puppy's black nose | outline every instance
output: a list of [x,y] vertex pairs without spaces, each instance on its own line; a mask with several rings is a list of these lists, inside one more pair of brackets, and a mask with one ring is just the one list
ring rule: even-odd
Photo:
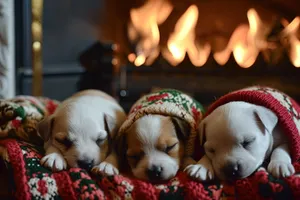
[[79,167],[84,169],[89,170],[93,167],[94,161],[92,160],[78,160],[77,162]]
[[153,165],[149,170],[148,168],[147,174],[148,172],[148,177],[155,180],[158,179],[160,179],[161,174],[163,169],[161,168],[163,167],[159,166]]
[[237,178],[239,177],[239,173],[240,167],[238,163],[230,163],[226,165],[223,169],[224,174],[229,178]]

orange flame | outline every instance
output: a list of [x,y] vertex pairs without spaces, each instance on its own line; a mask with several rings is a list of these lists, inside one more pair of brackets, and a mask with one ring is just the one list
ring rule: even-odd
[[[211,52],[211,45],[208,43],[200,43],[199,38],[196,38],[196,27],[199,15],[199,11],[197,5],[191,5],[176,22],[174,29],[167,41],[167,46],[161,49],[160,44],[160,34],[158,26],[162,24],[169,16],[173,9],[173,7],[169,1],[163,0],[148,0],[143,6],[130,10],[130,17],[131,21],[128,25],[128,37],[130,41],[136,43],[135,53],[128,54],[128,60],[137,66],[146,65],[151,65],[160,53],[171,65],[176,66],[182,62],[187,54],[190,59],[191,63],[195,66],[199,67],[205,64]],[[269,48],[266,37],[270,30],[271,26],[263,23],[255,9],[252,8],[247,11],[248,24],[241,24],[234,30],[225,49],[219,52],[214,52],[213,57],[219,65],[226,65],[232,53],[237,64],[243,68],[249,68],[255,63],[260,51]],[[287,37],[290,44],[290,59],[295,67],[300,67],[300,41],[297,37],[297,32],[300,26],[300,17],[296,17],[291,23],[285,22],[285,28],[282,35]]]
[[295,67],[300,67],[300,41],[297,37],[297,31],[299,30],[300,24],[300,17],[296,17],[291,23],[286,25],[284,30],[283,31],[283,35],[287,35],[288,39],[289,37],[290,47],[290,59],[292,63]]
[[173,8],[171,4],[167,1],[161,0],[148,0],[142,7],[135,9],[131,9],[130,14],[131,23],[128,26],[128,36],[130,41],[134,41],[140,38],[137,45],[138,52],[134,64],[138,66],[142,65],[146,62],[149,66],[155,59],[159,53],[159,47],[160,35],[158,25],[164,22],[170,14]]
[[260,50],[266,47],[264,42],[265,32],[264,26],[257,12],[253,9],[249,9],[247,13],[248,20],[250,25],[241,25],[236,28],[231,37],[226,49],[221,52],[214,53],[215,60],[221,65],[226,64],[230,56],[232,51],[234,57],[236,61],[241,67],[246,68],[251,67],[254,63],[258,55]]
[[[197,6],[193,5],[191,5],[179,19],[176,24],[175,27],[174,31],[170,36],[168,40],[167,45],[168,49],[165,49],[162,53],[167,60],[174,66],[175,66],[182,62],[185,57],[187,51],[191,46],[193,49],[194,44],[195,32],[195,27],[197,23],[198,19],[198,10]],[[193,56],[197,53],[193,50],[190,54]]]

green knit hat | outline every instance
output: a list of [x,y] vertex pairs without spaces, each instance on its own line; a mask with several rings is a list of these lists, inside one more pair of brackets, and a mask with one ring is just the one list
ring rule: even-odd
[[188,137],[185,154],[187,156],[192,156],[196,137],[197,135],[197,128],[202,116],[204,110],[202,105],[194,99],[188,95],[178,90],[172,89],[165,89],[146,95],[142,97],[134,104],[129,113],[127,118],[120,128],[119,135],[124,133],[135,121],[144,116],[148,114],[158,114],[167,116],[176,117],[181,119],[188,123],[190,127],[190,133],[187,133]]

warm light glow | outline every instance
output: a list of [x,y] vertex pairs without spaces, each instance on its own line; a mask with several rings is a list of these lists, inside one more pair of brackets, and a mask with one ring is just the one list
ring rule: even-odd
[[230,56],[234,48],[240,43],[245,43],[243,42],[247,40],[247,35],[249,30],[249,26],[247,25],[239,25],[234,31],[230,39],[226,48],[222,51],[214,53],[214,58],[219,65],[225,65],[229,59]]
[[297,37],[297,31],[299,30],[300,26],[300,17],[296,17],[292,22],[288,24],[287,20],[283,22],[285,29],[281,32],[283,32],[282,35],[287,37],[289,39],[290,49],[290,59],[292,63],[295,67],[300,67],[300,41]]
[[247,50],[245,48],[242,44],[237,44],[235,47],[233,52],[236,62],[240,64],[241,63],[243,63],[243,60]]
[[34,43],[33,41],[33,49],[36,51],[40,49],[41,49],[41,43],[39,41],[35,41]]
[[169,52],[172,54],[172,58],[171,56],[165,56],[168,61],[173,65],[177,65],[182,62],[185,57],[187,50],[189,47],[194,41],[195,28],[198,18],[198,10],[197,6],[193,5],[191,5],[179,19],[176,24],[175,27],[174,32],[171,34],[167,44]]
[[136,66],[140,66],[144,64],[146,59],[144,56],[145,55],[141,55],[137,56],[134,62],[134,63]]
[[284,19],[283,23],[285,27],[283,31],[283,34],[287,35],[296,34],[296,33],[299,29],[300,23],[300,17],[296,17],[291,23],[289,23],[285,20]]
[[256,13],[255,9],[251,8],[252,9],[249,9],[247,13],[247,17],[249,22],[249,26],[250,28],[249,33],[253,35],[257,33],[258,31],[258,26],[262,23],[259,17],[257,11]]
[[183,55],[184,53],[181,48],[177,46],[175,42],[174,43],[170,42],[168,46],[169,50],[172,54],[176,61],[177,60],[181,60],[184,55]]
[[211,46],[209,44],[201,45],[196,43],[192,43],[192,44],[188,49],[188,54],[191,62],[194,66],[199,67],[203,66],[206,63],[209,56],[211,50]]
[[[129,40],[133,42],[139,38],[138,44],[139,52],[134,63],[140,66],[146,62],[149,66],[155,59],[153,59],[153,52],[159,51],[159,47],[160,35],[158,25],[164,22],[170,14],[173,8],[171,4],[167,1],[155,0],[148,0],[143,6],[139,8],[131,9],[130,14],[131,23],[128,26],[128,34]],[[156,57],[159,55],[156,52]],[[151,56],[150,60],[146,61]]]
[[128,55],[128,59],[131,63],[135,63],[134,62],[136,58],[135,54],[133,53],[132,53]]
[[[148,0],[143,6],[136,8],[130,10],[130,21],[128,25],[128,38],[135,46],[135,52],[128,55],[128,60],[136,66],[147,65],[152,65],[160,53],[172,66],[176,66],[182,62],[187,54],[193,66],[199,67],[204,65],[207,61],[212,50],[211,44],[201,40],[201,38],[197,37],[195,31],[199,15],[199,11],[197,5],[191,5],[179,18],[175,24],[174,29],[168,38],[166,47],[160,44],[160,33],[159,26],[166,21],[173,9],[171,2],[164,0]],[[254,64],[260,52],[267,49],[272,49],[271,44],[266,39],[272,28],[272,24],[265,24],[260,18],[256,10],[252,8],[247,11],[248,24],[241,24],[234,30],[225,49],[221,51],[213,53],[213,57],[219,65],[225,65],[232,54],[237,64],[243,68],[249,68]],[[288,39],[289,55],[291,61],[295,67],[300,67],[300,41],[297,35],[300,25],[300,17],[296,17],[291,23],[283,19],[282,23],[285,27],[280,36]]]
[[299,40],[295,38],[295,41],[294,39],[291,51],[291,60],[294,66],[296,67],[300,67],[300,42]]
[[242,68],[247,68],[251,67],[254,63],[258,54],[258,51],[255,49],[251,49],[251,47],[244,46],[242,43],[238,43],[235,47],[233,51],[233,54],[236,61]]
[[260,50],[266,47],[263,40],[265,37],[265,29],[262,28],[263,26],[262,22],[254,8],[248,10],[247,14],[249,25],[241,25],[236,28],[231,37],[227,46],[223,51],[215,53],[214,57],[218,64],[223,65],[227,63],[232,52],[237,64],[244,68],[248,68],[252,66],[257,58]]

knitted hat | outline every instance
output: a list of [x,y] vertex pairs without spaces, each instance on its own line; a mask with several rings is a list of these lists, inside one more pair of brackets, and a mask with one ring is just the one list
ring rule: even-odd
[[193,152],[196,137],[196,133],[197,127],[202,117],[203,108],[201,104],[186,94],[180,91],[172,89],[164,89],[144,96],[139,99],[133,106],[130,111],[127,118],[120,128],[119,131],[119,135],[124,133],[135,121],[144,116],[148,114],[158,114],[168,116],[177,117],[185,121],[190,125],[190,133],[187,133],[188,137],[186,152],[185,152],[187,156],[191,156]]
[[215,102],[209,107],[205,117],[218,107],[227,103],[234,101],[242,101],[254,104],[265,107],[273,111],[277,116],[280,124],[285,133],[289,140],[290,148],[293,162],[300,162],[300,108],[298,104],[290,97],[282,92],[272,88],[259,86],[254,86],[235,91],[223,96]]

